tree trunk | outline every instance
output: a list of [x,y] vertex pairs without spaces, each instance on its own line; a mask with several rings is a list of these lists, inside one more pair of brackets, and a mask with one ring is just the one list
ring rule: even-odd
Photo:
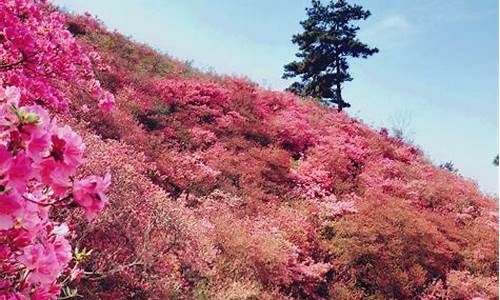
[[[343,102],[344,102],[341,95],[341,91],[340,72],[340,59],[338,58],[337,57],[336,64],[337,79],[336,86],[336,94],[337,108],[338,112],[341,112],[343,108]],[[338,52],[337,55],[339,55]]]
[[336,94],[337,100],[337,108],[338,112],[341,112],[343,108],[343,102],[344,102],[341,95],[341,86],[340,82],[337,82]]
[[335,62],[335,66],[337,70],[337,80],[336,84],[337,86],[337,90],[335,91],[335,95],[337,98],[337,111],[340,112],[342,111],[344,100],[342,100],[342,91],[340,88],[340,55],[338,47],[336,45],[335,50],[335,55],[337,55],[337,58]]

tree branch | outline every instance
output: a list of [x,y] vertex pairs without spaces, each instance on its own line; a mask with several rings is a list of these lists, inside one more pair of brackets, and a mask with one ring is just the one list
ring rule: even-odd
[[8,64],[0,64],[0,69],[10,70],[19,65],[27,61],[28,57],[28,56],[23,53],[25,52],[21,52],[21,56],[22,56],[20,60],[14,63]]

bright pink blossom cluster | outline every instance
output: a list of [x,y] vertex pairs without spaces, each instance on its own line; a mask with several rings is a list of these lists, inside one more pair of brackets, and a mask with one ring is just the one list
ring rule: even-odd
[[208,80],[204,81],[197,79],[166,78],[161,80],[155,84],[155,87],[161,96],[170,103],[202,105],[206,104],[211,106],[224,105],[229,99],[229,91],[219,84]]
[[[0,78],[5,84],[20,87],[23,91],[22,104],[29,103],[42,103],[61,110],[66,110],[69,102],[65,95],[64,90],[67,86],[67,82],[74,82],[83,87],[92,88],[92,95],[96,98],[103,109],[107,111],[114,102],[113,96],[109,93],[102,90],[98,84],[93,80],[92,61],[82,50],[65,26],[65,16],[47,4],[45,0],[8,0],[0,2]],[[95,53],[94,60],[99,60]]]
[[43,0],[9,0],[0,2],[0,299],[54,299],[60,292],[59,280],[72,258],[72,250],[68,240],[70,232],[67,224],[50,219],[53,207],[65,207],[74,203],[84,208],[87,219],[91,219],[108,202],[104,192],[110,185],[110,176],[100,177],[92,176],[77,180],[77,170],[83,161],[84,146],[80,137],[68,126],[63,126],[50,116],[46,108],[52,108],[63,111],[69,106],[65,95],[69,90],[68,81],[88,89],[104,111],[109,111],[114,101],[113,95],[103,90],[94,78],[91,59],[86,56],[66,27],[64,16]]
[[110,176],[100,177],[92,176],[82,179],[73,179],[82,160],[84,146],[80,137],[67,126],[62,127],[39,105],[19,106],[20,90],[16,87],[9,86],[5,88],[0,87],[0,253],[0,268],[2,272],[0,279],[0,297],[30,297],[34,299],[51,299],[58,293],[57,279],[67,266],[72,256],[71,247],[67,239],[68,229],[67,224],[51,221],[49,212],[53,206],[65,206],[73,202],[84,208],[86,216],[90,219],[106,205],[107,199],[103,193],[110,186]]

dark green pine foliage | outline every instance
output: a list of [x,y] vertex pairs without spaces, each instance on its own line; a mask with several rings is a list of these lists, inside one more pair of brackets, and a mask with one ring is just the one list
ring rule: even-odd
[[357,39],[356,35],[359,28],[353,21],[365,20],[372,14],[358,5],[352,5],[344,0],[330,1],[327,5],[323,5],[320,0],[312,0],[312,7],[306,8],[307,19],[301,22],[304,32],[294,35],[291,41],[299,46],[299,52],[295,55],[302,60],[292,62],[284,66],[285,71],[283,75],[284,79],[300,76],[300,82],[293,83],[288,90],[302,96],[316,97],[329,104],[336,104],[339,111],[351,105],[342,98],[342,84],[353,79],[348,72],[348,57],[359,57],[366,58],[378,52],[378,48],[371,48]]

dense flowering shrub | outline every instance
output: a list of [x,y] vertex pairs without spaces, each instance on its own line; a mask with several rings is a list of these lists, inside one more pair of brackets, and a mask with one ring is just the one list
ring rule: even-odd
[[471,275],[468,271],[452,271],[447,274],[446,286],[442,281],[438,281],[429,288],[429,293],[420,298],[423,300],[452,299],[467,299],[476,300],[494,298],[498,298],[498,281],[487,277]]
[[58,278],[68,265],[72,257],[71,247],[67,239],[69,232],[68,227],[65,223],[55,222],[50,218],[51,208],[55,206],[66,206],[73,202],[84,208],[86,217],[91,220],[108,202],[104,193],[111,183],[109,175],[103,178],[92,176],[81,179],[72,179],[82,161],[84,147],[81,138],[67,126],[59,126],[42,107],[37,105],[19,106],[20,90],[16,87],[9,86],[5,88],[0,87],[0,162],[0,228],[1,252],[0,269],[2,270],[0,296],[10,299],[17,297],[29,296],[34,299],[52,299],[59,293]]
[[[59,222],[70,224],[79,248],[95,249],[87,261],[78,263],[87,275],[70,284],[86,299],[294,299],[367,299],[403,298],[452,299],[494,298],[498,295],[492,287],[498,280],[498,206],[491,198],[480,193],[476,184],[458,175],[434,167],[416,146],[405,143],[401,136],[392,136],[385,130],[377,131],[343,113],[338,113],[309,99],[304,101],[289,93],[266,90],[246,79],[204,74],[115,32],[111,33],[89,16],[70,16],[66,23],[57,23],[62,32],[65,26],[77,39],[77,47],[90,58],[97,77],[87,76],[85,71],[73,73],[73,80],[40,79],[70,97],[69,115],[58,114],[58,124],[72,125],[86,144],[85,161],[68,190],[63,171],[42,173],[25,187],[30,190],[35,182],[53,186],[55,201],[60,198],[84,208],[76,211],[64,206],[49,210],[58,223],[47,230],[48,240],[66,232]],[[48,167],[62,161],[71,166],[82,164],[80,140],[68,127],[53,125],[47,147],[57,149],[37,158],[52,161],[40,165]],[[22,95],[31,92],[21,86],[20,108],[30,112],[33,104],[44,103]],[[109,198],[110,206],[90,224],[82,216],[92,217],[103,203],[89,200]],[[113,185],[105,197],[102,192],[109,182],[109,177],[94,177],[109,172],[113,175]],[[30,261],[40,249],[34,249],[20,263],[36,268]],[[37,7],[46,13],[42,20],[55,11],[37,0]],[[24,186],[17,175],[8,175],[16,189]],[[116,104],[110,112],[98,113],[98,105],[105,110],[114,100]],[[18,167],[24,161],[6,147]],[[17,66],[1,73],[25,72]],[[29,160],[35,151],[28,148],[24,152]],[[5,86],[14,85],[5,77]],[[116,99],[103,91],[112,91]],[[82,64],[74,68],[87,68]]]
[[0,3],[0,77],[5,84],[16,86],[24,90],[21,103],[37,103],[41,102],[61,110],[67,109],[68,101],[64,93],[68,81],[74,81],[78,84],[90,88],[94,97],[99,100],[104,109],[108,110],[114,101],[113,95],[101,89],[98,82],[93,79],[91,60],[83,52],[70,33],[65,27],[63,15],[48,5],[43,1],[28,0],[18,1],[11,0]]
[[[104,193],[111,184],[110,175],[104,177],[92,176],[83,178],[76,173],[83,160],[84,146],[80,137],[67,125],[63,125],[50,115],[48,109],[63,111],[69,107],[65,94],[69,89],[68,81],[87,87],[104,111],[109,111],[114,102],[114,96],[102,89],[93,77],[91,61],[82,51],[70,33],[65,29],[64,16],[43,1],[18,0],[0,2],[0,271],[0,299],[53,299],[59,294],[61,285],[67,284],[81,276],[77,262],[71,266],[73,252],[69,242],[72,232],[65,221],[53,219],[54,210],[75,205],[82,207],[88,220],[92,219],[108,202]],[[80,259],[87,253],[76,251]],[[71,295],[71,290],[65,289]]]
[[158,160],[158,169],[161,173],[162,180],[166,185],[170,184],[172,188],[171,192],[173,192],[175,197],[176,191],[186,193],[187,198],[191,192],[197,195],[203,195],[210,191],[214,186],[216,182],[216,178],[221,173],[207,165],[199,154],[195,153],[188,155],[183,153],[164,151],[161,155],[162,158]]
[[159,94],[170,104],[182,104],[203,105],[216,106],[225,104],[229,99],[228,90],[219,84],[208,81],[205,81],[201,79],[184,79],[174,78],[170,79],[164,79],[155,84]]
[[287,109],[279,112],[274,116],[273,125],[278,131],[277,134],[277,141],[286,149],[297,155],[305,151],[309,147],[315,145],[319,134],[313,130],[308,122],[302,116],[303,112],[295,109],[287,108]]

